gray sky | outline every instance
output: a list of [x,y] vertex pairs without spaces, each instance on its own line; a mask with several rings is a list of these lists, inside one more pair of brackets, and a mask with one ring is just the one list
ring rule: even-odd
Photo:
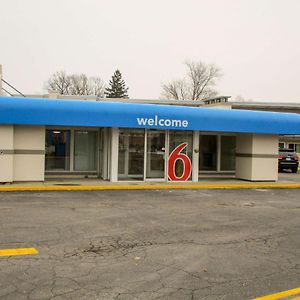
[[300,101],[300,0],[150,0],[118,0],[0,0],[1,9],[0,28],[0,62],[3,66],[4,78],[12,83],[24,93],[41,93],[45,82],[51,74],[58,70],[64,70],[70,73],[85,73],[90,76],[100,76],[106,83],[116,68],[120,69],[129,88],[130,98],[156,98],[160,96],[162,82],[181,77],[185,74],[184,60],[201,60],[207,63],[216,63],[223,71],[223,77],[218,84],[219,94],[250,98],[254,100],[291,102]]

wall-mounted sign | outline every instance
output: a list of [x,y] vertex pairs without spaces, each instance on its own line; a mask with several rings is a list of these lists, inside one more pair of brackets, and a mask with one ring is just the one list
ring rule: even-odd
[[188,126],[188,122],[187,120],[175,119],[161,118],[156,115],[152,118],[137,118],[137,122],[139,126],[146,126],[153,127],[151,126],[158,127],[164,127],[183,128],[187,128]]
[[[183,143],[179,145],[171,152],[171,153],[168,159],[168,174],[169,180],[174,181],[186,181],[190,178],[192,167],[190,158],[184,153],[181,152],[186,148],[188,144],[187,143]],[[182,162],[183,167],[180,175],[178,172],[176,172],[176,164],[177,160],[181,160]]]

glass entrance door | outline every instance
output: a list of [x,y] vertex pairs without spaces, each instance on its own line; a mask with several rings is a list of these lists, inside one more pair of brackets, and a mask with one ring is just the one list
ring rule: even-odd
[[147,130],[147,149],[146,172],[146,179],[165,179],[165,131],[155,130]]
[[199,164],[199,171],[217,171],[217,135],[200,135],[200,143]]
[[[144,180],[144,151],[145,133],[144,129],[119,129],[119,144],[118,167],[118,180]],[[110,159],[114,159],[113,157]]]
[[70,171],[70,130],[46,130],[45,161],[45,171]]
[[74,134],[74,171],[97,171],[97,138],[98,132],[96,131],[80,130],[76,130]]

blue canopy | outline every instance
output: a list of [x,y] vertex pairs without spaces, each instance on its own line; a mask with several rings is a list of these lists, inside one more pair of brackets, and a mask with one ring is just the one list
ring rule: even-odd
[[246,133],[285,134],[300,134],[300,115],[291,113],[264,112],[260,111],[239,110],[221,109],[167,105],[123,103],[118,102],[98,101],[67,100],[6,97],[0,97],[0,124],[32,125],[65,126],[104,127],[137,128],[145,128],[179,130],[191,130],[208,131]]

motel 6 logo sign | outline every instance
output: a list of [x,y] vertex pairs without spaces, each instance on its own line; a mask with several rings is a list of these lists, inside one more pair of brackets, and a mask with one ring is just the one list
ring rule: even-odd
[[[186,148],[188,144],[187,143],[183,143],[179,145],[171,152],[171,153],[168,160],[168,174],[169,180],[174,181],[186,181],[190,178],[192,167],[191,161],[189,157],[184,153],[181,152]],[[178,160],[182,160],[183,167],[182,174],[178,175],[176,171],[176,164]]]

